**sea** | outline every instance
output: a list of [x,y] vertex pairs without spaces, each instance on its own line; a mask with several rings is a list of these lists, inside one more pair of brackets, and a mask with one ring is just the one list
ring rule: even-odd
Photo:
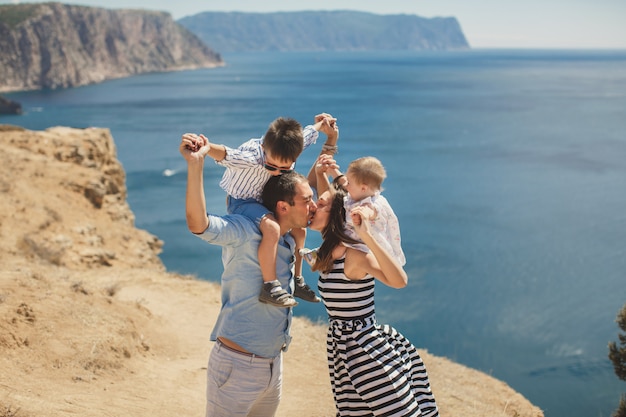
[[[211,141],[235,147],[250,138],[262,136],[270,122],[278,116],[294,117],[304,125],[312,123],[315,115],[326,111],[337,118],[340,131],[338,162],[343,167],[357,157],[372,155],[380,158],[388,173],[383,192],[399,217],[409,282],[405,289],[392,289],[377,283],[376,298],[378,321],[392,324],[419,348],[484,372],[507,383],[544,411],[546,417],[609,417],[617,407],[626,384],[616,376],[606,348],[621,332],[614,319],[626,301],[626,51],[594,50],[476,50],[448,52],[385,51],[335,52],[263,52],[222,54],[227,65],[217,68],[141,75],[88,86],[50,91],[15,92],[4,96],[23,105],[24,115],[0,117],[0,122],[41,131],[52,126],[109,127],[127,176],[128,201],[136,217],[136,226],[157,235],[164,243],[161,259],[170,271],[193,275],[203,280],[220,281],[221,250],[194,237],[186,229],[184,203],[187,166],[177,150],[182,133],[204,133]],[[225,193],[217,186],[224,169],[211,163],[204,166],[208,210],[219,215],[225,212]],[[320,323],[326,320],[323,305],[300,302],[294,313]],[[297,169],[306,174],[324,140],[323,136],[298,159]],[[309,231],[306,246],[319,246],[320,235]],[[305,278],[315,288],[317,276],[305,267]]]

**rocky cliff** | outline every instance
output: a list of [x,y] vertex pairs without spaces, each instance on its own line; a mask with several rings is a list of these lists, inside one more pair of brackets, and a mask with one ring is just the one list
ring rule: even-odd
[[60,88],[84,85],[141,73],[166,71],[215,66],[223,64],[220,56],[203,43],[200,39],[178,24],[167,13],[135,10],[112,10],[55,3],[0,5],[0,91],[10,91]]
[[456,18],[425,18],[414,15],[383,15],[354,11],[305,11],[301,12],[257,13],[225,12],[205,12],[180,19],[179,22],[201,38],[204,42],[222,52],[239,51],[277,51],[366,50],[449,50],[468,49],[469,45]]
[[156,237],[134,227],[134,215],[127,203],[125,172],[117,158],[115,145],[108,129],[89,129],[83,130],[59,127],[49,129],[43,132],[34,132],[6,125],[0,125],[0,166],[0,256],[16,255],[34,264],[41,263],[76,269],[107,266],[163,268],[158,255],[163,243]]

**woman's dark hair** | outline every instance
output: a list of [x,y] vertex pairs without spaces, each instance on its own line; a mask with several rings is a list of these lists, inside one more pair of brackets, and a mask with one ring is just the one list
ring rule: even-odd
[[347,193],[335,180],[331,185],[332,200],[328,224],[324,228],[321,233],[322,234],[323,242],[318,250],[316,261],[312,268],[313,271],[319,270],[324,273],[328,273],[332,269],[334,261],[332,257],[332,253],[335,248],[345,242],[352,244],[361,242],[348,236],[345,231],[345,227],[346,211],[344,205],[344,199]]

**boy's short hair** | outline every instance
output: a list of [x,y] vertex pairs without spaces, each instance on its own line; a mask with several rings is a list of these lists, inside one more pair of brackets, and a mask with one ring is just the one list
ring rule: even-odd
[[273,213],[275,213],[277,204],[280,201],[284,201],[293,206],[295,203],[294,198],[296,195],[296,189],[298,184],[303,183],[308,183],[307,177],[295,171],[291,172],[277,176],[273,176],[268,180],[263,189],[261,197],[264,206]]
[[376,190],[382,190],[382,184],[386,176],[386,171],[380,160],[371,156],[366,156],[355,160],[350,163],[347,170],[356,181],[362,184],[365,184]]
[[294,119],[279,117],[270,124],[263,138],[263,148],[274,158],[284,161],[290,161],[295,162],[302,152],[304,148],[304,139],[300,123]]

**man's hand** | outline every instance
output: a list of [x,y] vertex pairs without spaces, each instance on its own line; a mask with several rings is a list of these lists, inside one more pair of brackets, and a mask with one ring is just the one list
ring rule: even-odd
[[182,136],[181,143],[179,149],[183,157],[189,162],[195,162],[203,160],[210,150],[210,142],[203,134],[199,135],[192,133],[187,133]]

